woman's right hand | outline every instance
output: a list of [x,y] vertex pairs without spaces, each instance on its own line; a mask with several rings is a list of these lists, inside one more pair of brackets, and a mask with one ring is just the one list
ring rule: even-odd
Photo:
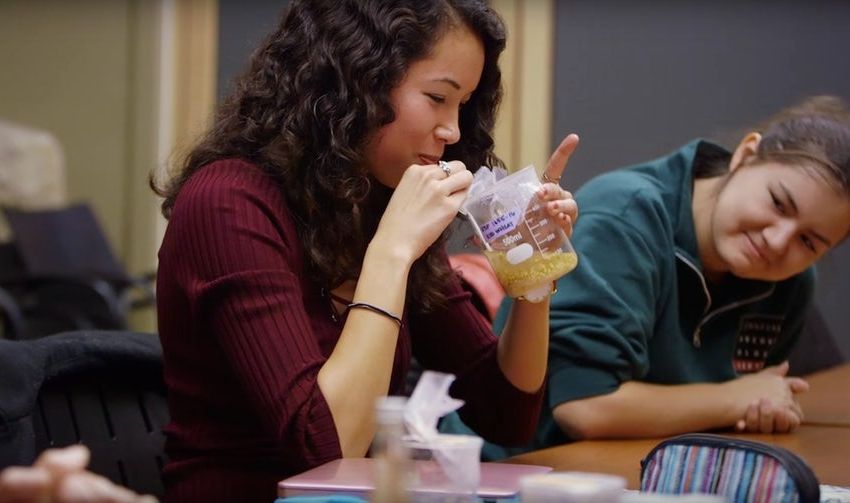
[[457,214],[466,196],[473,177],[461,161],[451,161],[446,164],[451,171],[448,175],[439,165],[412,165],[406,170],[394,192],[382,217],[372,244],[379,243],[384,250],[396,252],[411,263],[421,256],[429,246],[435,242]]

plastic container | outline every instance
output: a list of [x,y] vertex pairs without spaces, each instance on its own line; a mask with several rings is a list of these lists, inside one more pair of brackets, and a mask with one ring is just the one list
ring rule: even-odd
[[404,424],[404,412],[407,398],[398,396],[379,397],[375,406],[376,431],[371,450],[371,454],[375,461],[373,465],[374,471],[373,475],[374,489],[369,499],[374,503],[404,503],[410,501],[409,488],[412,483],[412,464],[410,452],[403,439],[405,433]]
[[466,435],[440,434],[426,443],[413,441],[408,439],[406,443],[413,454],[413,458],[417,460],[411,488],[412,500],[417,503],[462,503],[478,501],[476,495],[481,480],[480,458],[483,441],[481,437]]
[[552,291],[556,280],[576,267],[578,258],[568,238],[554,218],[549,215],[544,203],[537,195],[541,183],[533,166],[529,166],[497,181],[485,189],[472,193],[464,204],[463,209],[470,219],[484,247],[484,253],[508,296],[538,302],[547,298]]

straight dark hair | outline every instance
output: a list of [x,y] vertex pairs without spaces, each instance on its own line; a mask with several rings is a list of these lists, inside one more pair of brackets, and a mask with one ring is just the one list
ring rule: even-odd
[[[811,96],[781,111],[754,128],[762,135],[756,154],[747,162],[754,163],[770,160],[789,165],[798,165],[821,177],[838,191],[850,198],[850,108],[845,101],[837,96]],[[701,164],[700,169],[695,171],[695,178],[706,178],[726,175],[729,170],[729,154],[709,159]]]

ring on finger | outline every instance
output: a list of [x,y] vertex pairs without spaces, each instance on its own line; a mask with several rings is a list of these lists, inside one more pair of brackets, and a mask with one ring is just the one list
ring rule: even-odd
[[439,168],[445,173],[447,178],[452,175],[452,170],[448,162],[441,160],[438,163]]
[[554,179],[549,176],[545,171],[542,176],[543,180],[547,182],[552,183],[558,184],[560,181],[561,177],[558,177]]

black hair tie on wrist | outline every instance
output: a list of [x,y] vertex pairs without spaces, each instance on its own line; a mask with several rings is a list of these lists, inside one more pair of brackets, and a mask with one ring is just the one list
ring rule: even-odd
[[403,327],[402,326],[402,319],[398,316],[384,309],[374,305],[368,303],[362,302],[354,302],[347,305],[346,309],[346,313],[352,309],[365,309],[376,313],[384,316],[392,320],[398,324],[399,328]]

